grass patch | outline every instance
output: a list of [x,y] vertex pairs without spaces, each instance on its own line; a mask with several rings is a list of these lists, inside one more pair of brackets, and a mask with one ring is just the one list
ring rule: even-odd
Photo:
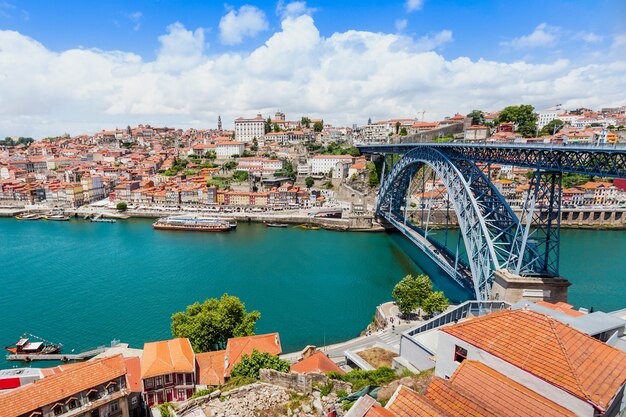
[[374,367],[377,368],[384,366],[387,367],[391,367],[393,359],[398,356],[397,354],[388,350],[378,347],[374,347],[359,352],[356,354]]

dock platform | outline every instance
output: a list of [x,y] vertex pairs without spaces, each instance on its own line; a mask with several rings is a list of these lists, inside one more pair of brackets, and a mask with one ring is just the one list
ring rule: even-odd
[[70,361],[79,361],[88,359],[96,356],[103,352],[108,348],[104,347],[100,347],[95,349],[75,354],[64,354],[60,353],[54,354],[13,354],[7,355],[6,359],[9,361],[22,361],[26,362],[37,361],[61,361],[65,362]]

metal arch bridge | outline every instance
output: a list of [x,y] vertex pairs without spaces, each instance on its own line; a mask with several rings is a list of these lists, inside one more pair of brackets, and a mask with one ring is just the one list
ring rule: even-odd
[[[561,207],[561,173],[574,173],[626,179],[626,148],[613,145],[543,145],[476,143],[404,143],[382,145],[356,145],[362,153],[384,155],[380,189],[377,197],[376,212],[404,234],[450,276],[479,300],[489,300],[495,270],[507,269],[518,275],[528,276],[559,277],[559,250]],[[455,210],[467,259],[460,259],[458,243],[456,253],[429,235],[430,203],[425,223],[423,209],[420,227],[407,221],[409,198],[415,187],[415,175],[426,165],[443,181],[447,192],[448,204]],[[491,164],[506,165],[528,168],[534,170],[523,209],[519,219],[490,179]],[[422,170],[422,192],[425,178]]]

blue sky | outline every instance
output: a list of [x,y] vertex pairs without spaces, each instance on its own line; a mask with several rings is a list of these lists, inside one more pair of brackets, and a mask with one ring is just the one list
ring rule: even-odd
[[[352,29],[377,32],[396,32],[396,22],[406,19],[406,27],[403,32],[417,37],[447,29],[453,32],[454,42],[442,49],[442,54],[448,58],[462,55],[475,59],[507,59],[530,58],[534,60],[546,60],[559,56],[578,55],[581,44],[574,39],[579,32],[593,33],[603,38],[592,47],[609,42],[612,36],[620,32],[626,19],[626,1],[590,0],[586,1],[556,0],[499,1],[495,0],[469,1],[447,1],[423,0],[421,10],[408,12],[404,1],[322,1],[309,2],[317,26],[323,36]],[[154,58],[158,47],[158,38],[170,23],[179,22],[189,28],[205,28],[210,52],[251,49],[263,43],[263,33],[270,33],[281,27],[276,1],[226,2],[206,0],[178,1],[168,0],[150,1],[146,0],[124,1],[119,0],[97,1],[71,0],[55,1],[43,0],[35,1],[1,0],[0,5],[0,28],[14,30],[38,40],[51,49],[58,51],[79,47],[131,51],[149,59]],[[224,46],[219,41],[219,21],[229,8],[236,8],[249,3],[264,11],[269,24],[268,29],[236,46]],[[502,43],[527,34],[542,23],[559,28],[562,40],[558,46],[538,53],[530,53],[527,48],[514,49],[503,47]]]
[[476,108],[492,111],[509,104],[529,103],[541,108],[554,104],[595,107],[626,104],[626,0],[462,1],[411,0],[393,1],[253,1],[241,2],[160,0],[52,1],[0,0],[0,135],[80,133],[137,123],[167,124],[183,127],[212,127],[220,113],[227,127],[234,117],[285,110],[294,119],[306,114],[344,125],[391,117],[413,117],[426,110],[426,118],[434,120]]

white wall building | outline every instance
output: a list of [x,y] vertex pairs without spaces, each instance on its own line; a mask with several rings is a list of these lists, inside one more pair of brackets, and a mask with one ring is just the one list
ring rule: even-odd
[[216,156],[219,158],[227,158],[233,155],[242,155],[245,147],[244,143],[236,141],[224,141],[222,142],[217,142],[215,148]]
[[245,171],[253,173],[266,174],[272,174],[279,170],[283,168],[283,160],[252,157],[247,157],[245,158],[239,158],[238,163],[237,170]]
[[316,155],[309,159],[308,163],[311,167],[310,172],[311,174],[320,175],[325,175],[329,174],[332,169],[333,171],[333,175],[335,170],[340,162],[351,165],[354,161],[354,157],[347,155]]
[[542,111],[538,113],[538,118],[537,125],[538,123],[538,128],[541,129],[549,123],[549,122],[558,118],[559,110],[558,108],[554,108],[550,109],[547,109]]
[[243,118],[239,118],[235,120],[235,140],[246,143],[252,142],[254,138],[260,139],[264,136],[265,132],[265,121],[260,113],[255,118],[249,119]]

